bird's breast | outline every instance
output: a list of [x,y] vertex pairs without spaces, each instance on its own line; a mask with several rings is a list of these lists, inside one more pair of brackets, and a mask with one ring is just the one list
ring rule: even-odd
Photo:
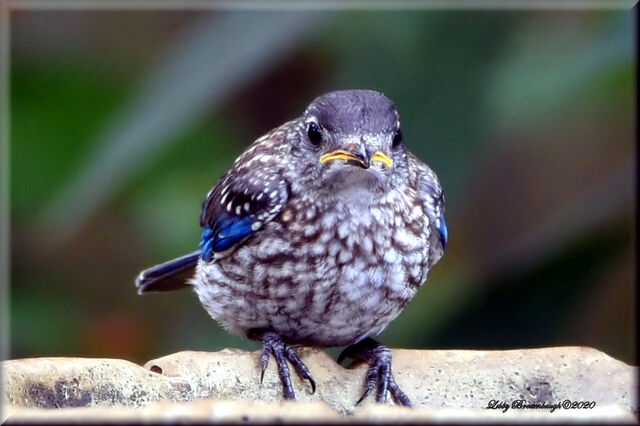
[[369,203],[355,202],[334,197],[322,200],[305,195],[291,201],[278,219],[286,244],[303,259],[316,265],[328,265],[343,279],[358,275],[357,283],[364,287],[377,287],[387,285],[398,289],[408,284],[420,284],[425,267],[428,250],[429,230],[427,219],[419,205],[412,200],[411,194],[399,191],[376,197]]
[[428,228],[419,217],[406,193],[383,197],[365,208],[335,200],[331,203],[306,195],[291,199],[279,216],[267,224],[244,244],[227,257],[205,267],[202,282],[208,288],[197,292],[206,293],[211,315],[238,329],[257,326],[271,327],[295,340],[345,344],[363,335],[381,330],[399,314],[418,289],[427,272]]

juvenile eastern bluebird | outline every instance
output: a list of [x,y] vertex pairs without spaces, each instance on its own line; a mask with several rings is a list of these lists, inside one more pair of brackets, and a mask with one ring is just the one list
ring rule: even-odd
[[391,351],[372,339],[398,316],[425,280],[430,269],[441,257],[447,242],[443,195],[437,176],[431,169],[406,149],[403,143],[398,112],[390,100],[379,92],[367,90],[347,90],[328,93],[315,99],[300,117],[284,124],[258,139],[236,159],[232,167],[211,189],[204,200],[200,221],[204,230],[198,251],[143,271],[136,280],[139,293],[171,290],[191,285],[207,312],[228,331],[262,342],[262,377],[272,354],[277,362],[285,399],[295,399],[288,364],[315,389],[313,378],[294,350],[296,344],[322,347],[347,346],[338,359],[339,363],[346,357],[363,360],[369,364],[362,400],[378,385],[377,401],[386,402],[388,390],[397,403],[410,406],[409,399],[396,383],[391,372]]

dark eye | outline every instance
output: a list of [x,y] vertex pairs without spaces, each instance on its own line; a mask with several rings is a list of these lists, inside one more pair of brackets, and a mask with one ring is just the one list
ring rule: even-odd
[[392,147],[395,148],[399,146],[402,142],[403,137],[400,129],[397,129],[393,137],[392,143]]
[[319,127],[316,123],[312,122],[308,125],[307,133],[309,138],[309,139],[312,144],[316,146],[320,144],[322,140],[322,133]]

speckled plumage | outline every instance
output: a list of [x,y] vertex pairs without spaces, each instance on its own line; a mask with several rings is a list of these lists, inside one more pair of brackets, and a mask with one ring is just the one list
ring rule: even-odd
[[[442,256],[447,237],[441,186],[432,170],[407,150],[399,140],[400,121],[396,109],[386,97],[375,91],[340,91],[324,95],[313,101],[302,116],[279,127],[254,142],[238,159],[206,196],[200,222],[205,229],[202,242],[203,249],[190,283],[209,314],[231,332],[246,336],[254,329],[272,331],[289,344],[305,344],[325,347],[351,345],[376,335],[398,316],[425,280],[430,268]],[[319,130],[321,137],[318,144],[313,142],[311,126]]]

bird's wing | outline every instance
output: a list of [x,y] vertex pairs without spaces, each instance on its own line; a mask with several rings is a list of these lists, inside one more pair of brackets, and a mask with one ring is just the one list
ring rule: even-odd
[[289,185],[282,175],[283,163],[286,159],[287,144],[282,139],[281,133],[275,132],[258,140],[241,155],[224,177],[215,185],[204,200],[200,222],[204,229],[201,240],[202,256],[203,260],[211,260],[237,245],[278,215],[288,200]]
[[436,174],[429,167],[416,157],[411,154],[410,159],[417,172],[417,180],[418,196],[428,217],[431,230],[430,237],[430,243],[429,262],[431,265],[437,262],[442,256],[443,252],[447,245],[448,241],[448,231],[444,215],[445,210],[444,203],[444,196],[442,188]]

